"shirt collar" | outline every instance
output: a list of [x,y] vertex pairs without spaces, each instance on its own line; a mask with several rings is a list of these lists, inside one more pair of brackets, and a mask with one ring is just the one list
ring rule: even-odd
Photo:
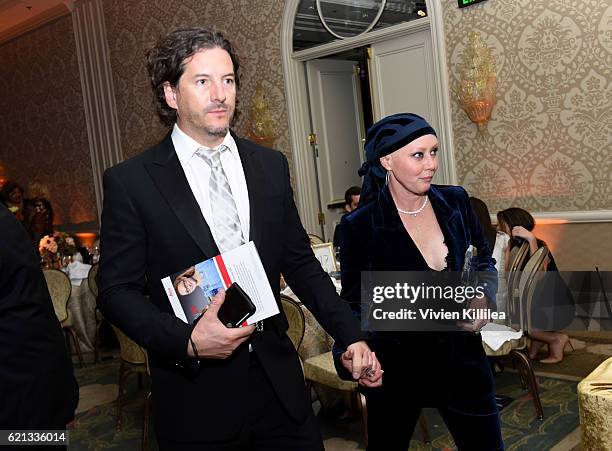
[[[200,148],[210,149],[207,147],[201,145],[196,141],[180,129],[180,127],[175,122],[171,136],[177,155],[182,164],[186,163],[190,160]],[[226,146],[230,149],[230,153],[234,159],[239,159],[239,155],[237,145],[229,130],[221,144]]]

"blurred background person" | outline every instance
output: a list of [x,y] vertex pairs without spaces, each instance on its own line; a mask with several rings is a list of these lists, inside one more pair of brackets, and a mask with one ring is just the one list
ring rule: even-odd
[[33,209],[29,219],[28,219],[26,227],[32,241],[37,249],[41,239],[46,235],[51,235],[53,232],[53,220],[54,216],[52,207],[49,201],[44,198],[37,198],[32,201]]
[[[548,344],[549,356],[539,361],[543,363],[557,363],[563,360],[564,350],[567,344],[572,346],[567,334],[557,331],[567,327],[571,322],[574,316],[574,301],[571,292],[563,280],[558,274],[558,268],[550,249],[545,265],[546,271],[555,273],[554,277],[548,276],[537,287],[531,312],[532,322],[530,333],[531,342],[529,358],[536,359],[543,344]],[[535,220],[529,212],[521,208],[513,207],[497,212],[498,227],[511,237],[510,245],[508,251],[513,247],[521,244],[523,239],[529,243],[529,256],[546,243],[535,236],[532,232],[535,226]]]
[[17,218],[20,222],[24,223],[28,220],[31,213],[31,202],[27,199],[24,198],[24,190],[17,182],[8,181],[2,188],[0,192],[0,199]]
[[[357,208],[359,204],[361,191],[361,187],[357,186],[352,186],[346,190],[344,200],[345,198],[344,208],[345,212],[343,216],[353,211]],[[342,231],[341,230],[341,222],[334,228],[333,244],[334,248],[338,249],[339,245]]]

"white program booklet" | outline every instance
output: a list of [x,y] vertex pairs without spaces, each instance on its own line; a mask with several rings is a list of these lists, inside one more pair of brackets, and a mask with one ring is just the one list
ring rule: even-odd
[[176,316],[185,322],[191,324],[205,311],[212,297],[221,289],[227,289],[234,281],[246,292],[256,307],[256,312],[246,321],[249,325],[279,313],[279,309],[269,283],[254,242],[251,241],[237,248],[192,266],[162,279],[162,283]]

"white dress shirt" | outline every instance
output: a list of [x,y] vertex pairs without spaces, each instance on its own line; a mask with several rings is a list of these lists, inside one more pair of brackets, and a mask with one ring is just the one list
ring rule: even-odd
[[[190,187],[197,201],[203,216],[210,228],[213,238],[217,241],[213,226],[213,214],[210,207],[209,188],[209,182],[211,174],[211,167],[195,153],[201,148],[210,149],[201,145],[186,134],[175,123],[171,136],[174,147]],[[235,141],[228,131],[222,143],[230,149],[221,153],[221,163],[227,177],[237,209],[240,220],[242,233],[245,242],[249,242],[250,222],[250,206],[246,181],[243,168]]]

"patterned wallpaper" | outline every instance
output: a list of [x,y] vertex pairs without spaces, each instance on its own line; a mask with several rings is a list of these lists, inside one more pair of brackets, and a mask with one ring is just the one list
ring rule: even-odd
[[87,134],[77,58],[71,16],[65,16],[34,31],[0,46],[0,159],[4,162],[10,179],[18,182],[26,189],[26,196],[42,195],[50,200],[54,210],[56,224],[73,224],[97,221],[97,215]]
[[279,124],[276,132],[279,136],[275,142],[275,147],[291,158],[289,144],[283,74],[280,56],[280,27],[284,6],[284,0],[228,0],[210,1],[188,0],[167,1],[135,0],[128,2],[121,0],[107,0],[103,3],[116,93],[118,113],[124,157],[128,158],[137,154],[158,141],[165,135],[166,129],[160,124],[154,111],[152,96],[145,70],[145,52],[161,36],[178,27],[199,26],[213,27],[225,33],[236,48],[241,62],[242,76],[237,108],[242,112],[235,125],[237,132],[244,136],[246,128],[246,117],[256,85],[262,83],[274,123]]
[[[585,0],[577,3],[564,0],[492,0],[460,10],[454,0],[442,0],[451,84],[455,81],[454,69],[464,47],[468,30],[479,30],[492,47],[498,60],[499,77],[498,102],[486,133],[482,137],[455,102],[452,109],[459,181],[489,203],[492,212],[514,204],[536,211],[612,209],[612,133],[612,6],[609,0]],[[8,168],[10,176],[28,187],[47,193],[53,203],[59,223],[76,223],[96,220],[95,201],[71,18],[66,16],[0,47],[0,112],[0,157]],[[291,159],[280,49],[280,27],[284,6],[284,0],[219,0],[213,1],[103,0],[124,156],[134,156],[160,139],[166,132],[156,119],[144,66],[144,52],[158,37],[179,26],[208,25],[224,31],[238,48],[243,68],[239,107],[243,113],[235,127],[243,135],[246,128],[246,115],[256,83],[263,83],[278,136],[275,145]],[[587,249],[605,249],[596,242],[612,242],[612,227],[608,224],[547,225],[540,229],[549,242],[558,234],[566,238],[558,245],[559,263],[567,259],[570,268],[589,267],[594,259],[571,251],[586,246],[583,236],[596,237]],[[607,249],[601,256],[612,255]]]
[[459,183],[464,185],[475,195],[486,201],[493,212],[514,205],[533,211],[556,211],[612,209],[612,3],[608,0],[492,0],[459,10],[455,1],[443,0],[450,84],[457,84],[456,68],[466,44],[468,31],[478,30],[493,50],[498,66],[498,100],[486,133],[481,135],[455,101],[452,106],[452,112]]
[[612,226],[608,223],[581,223],[559,224],[547,224],[540,220],[534,230],[535,235],[547,243],[561,271],[592,271],[597,265],[601,270],[612,271]]

